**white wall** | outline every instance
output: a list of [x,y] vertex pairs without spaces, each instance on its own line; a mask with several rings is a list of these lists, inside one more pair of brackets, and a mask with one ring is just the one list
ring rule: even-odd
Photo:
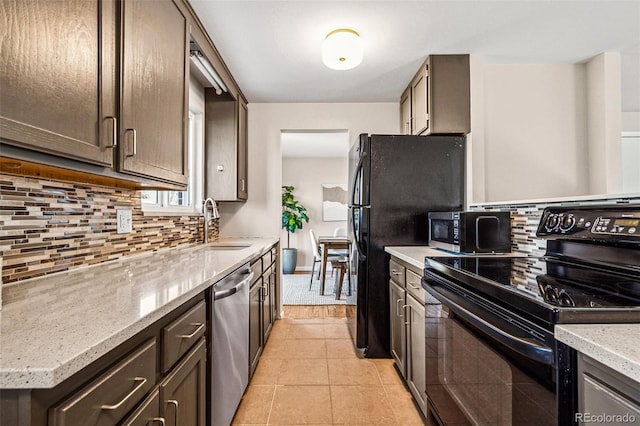
[[282,130],[315,130],[346,129],[349,133],[349,139],[353,142],[359,133],[399,133],[399,103],[346,103],[342,104],[324,103],[295,104],[287,103],[270,104],[250,103],[249,107],[248,126],[248,201],[244,203],[221,203],[220,235],[224,237],[279,236],[281,228],[281,207],[282,163],[280,144],[280,134]]
[[614,194],[622,192],[621,183],[621,72],[620,54],[616,52],[599,54],[587,64],[588,88],[588,128],[589,166],[589,181],[591,194]]
[[[290,240],[291,248],[298,248],[298,258],[297,269],[310,269],[313,261],[313,255],[308,230],[312,228],[317,236],[333,236],[334,229],[338,227],[346,229],[347,225],[346,216],[344,221],[323,221],[322,208],[322,184],[348,183],[348,159],[344,158],[283,158],[282,165],[282,184],[295,186],[294,194],[299,202],[307,209],[310,221],[304,224],[304,228],[291,235]],[[282,230],[281,239],[285,247],[287,237],[286,232]]]
[[627,112],[623,111],[621,118],[621,128],[622,132],[640,132],[640,112]]
[[587,154],[583,146],[586,136],[586,70],[583,64],[483,64],[477,59],[472,65],[472,117],[473,189],[474,202],[482,202],[557,197],[588,193],[586,170]]

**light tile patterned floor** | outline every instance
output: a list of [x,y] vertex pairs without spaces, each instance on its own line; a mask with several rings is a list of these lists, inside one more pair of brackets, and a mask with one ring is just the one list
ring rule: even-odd
[[391,359],[361,359],[356,356],[347,330],[347,319],[333,316],[343,312],[329,309],[295,307],[295,309],[285,308],[285,318],[276,322],[256,370],[234,419],[233,425],[387,425],[409,426],[425,424],[395,369]]

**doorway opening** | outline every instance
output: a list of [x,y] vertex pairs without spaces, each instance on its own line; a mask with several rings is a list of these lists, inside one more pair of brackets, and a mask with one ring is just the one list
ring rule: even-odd
[[[302,228],[290,234],[283,228],[281,234],[282,260],[284,272],[293,271],[282,275],[282,305],[290,306],[346,305],[346,295],[348,283],[347,274],[343,278],[343,287],[340,296],[336,297],[336,282],[341,271],[333,272],[332,264],[328,261],[324,283],[324,291],[322,295],[319,273],[322,263],[318,257],[320,253],[318,239],[324,237],[341,236],[347,238],[347,197],[349,134],[347,130],[331,130],[282,130],[281,135],[282,175],[282,186],[294,187],[292,194],[301,206],[305,207],[309,222],[302,221]],[[296,261],[293,267],[287,264],[292,251],[296,252]],[[337,264],[336,252],[328,251]]]

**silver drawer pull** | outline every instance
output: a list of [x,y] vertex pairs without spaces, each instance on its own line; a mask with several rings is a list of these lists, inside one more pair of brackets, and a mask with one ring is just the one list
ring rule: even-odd
[[175,409],[174,417],[175,421],[174,426],[178,426],[179,422],[179,418],[178,414],[179,404],[177,400],[167,400],[167,404],[169,404],[174,405]]
[[119,402],[113,405],[102,405],[100,409],[107,410],[115,410],[119,408],[124,404],[137,392],[148,382],[147,378],[141,377],[135,377],[133,382],[140,382],[136,387]]
[[205,324],[201,323],[192,323],[189,325],[196,326],[197,326],[196,330],[190,334],[186,335],[179,335],[176,337],[179,337],[185,339],[189,339],[193,337],[199,333],[205,326]]
[[400,275],[400,271],[393,269],[392,268],[391,273],[394,275]]
[[412,285],[415,283],[413,283],[409,281],[409,282],[406,283],[412,288],[415,289],[419,289],[422,287]]
[[[408,306],[409,308],[409,305],[404,305],[402,306],[403,312],[407,312],[405,311]],[[404,323],[405,325],[409,325],[409,320],[407,317],[406,320]]]
[[150,422],[152,424],[156,422],[157,422],[164,426],[166,425],[166,421],[164,418],[160,417],[155,417],[151,419]]

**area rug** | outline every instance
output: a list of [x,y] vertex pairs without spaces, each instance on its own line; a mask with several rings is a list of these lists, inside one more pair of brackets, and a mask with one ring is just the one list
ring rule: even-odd
[[282,301],[283,305],[342,305],[346,304],[345,286],[349,286],[346,277],[343,286],[343,291],[339,300],[336,300],[334,291],[335,277],[331,277],[329,272],[325,281],[325,295],[319,296],[320,281],[315,273],[311,289],[309,291],[309,284],[310,274],[282,274]]

